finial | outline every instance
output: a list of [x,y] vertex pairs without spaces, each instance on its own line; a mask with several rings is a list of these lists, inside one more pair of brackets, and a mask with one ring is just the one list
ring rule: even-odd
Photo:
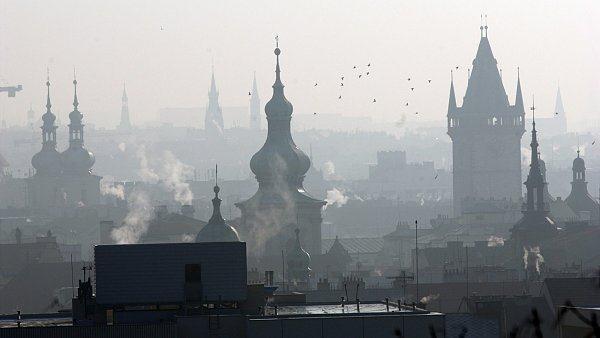
[[47,105],[46,103],[47,112],[50,112],[51,107],[50,94],[50,82],[49,71],[49,67],[47,67],[47,80],[46,84],[47,88]]
[[487,13],[485,16],[485,27],[484,25],[485,30],[485,34],[486,38],[488,35],[488,31],[487,33],[488,28],[487,21]]
[[215,193],[215,197],[219,198],[218,197],[218,194],[220,190],[219,186],[218,185],[218,164],[216,164],[215,167],[215,185],[213,190]]
[[533,127],[535,130],[535,108],[535,97],[536,96],[532,95],[532,107],[530,109],[532,112],[532,119]]
[[453,71],[451,68],[451,81],[453,84]]
[[74,98],[73,105],[76,111],[78,107],[77,89],[76,71],[74,67],[73,72],[74,81],[73,79],[74,90]]
[[520,80],[520,68],[518,65],[517,70],[518,80]]
[[482,38],[483,36],[483,14],[480,14],[480,34]]

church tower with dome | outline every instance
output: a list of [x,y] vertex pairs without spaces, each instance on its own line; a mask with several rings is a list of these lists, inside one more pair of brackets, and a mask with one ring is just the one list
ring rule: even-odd
[[46,83],[47,89],[47,96],[46,111],[42,116],[43,123],[41,127],[42,133],[42,149],[32,157],[31,163],[36,173],[27,179],[28,194],[28,202],[31,209],[41,209],[58,206],[62,204],[61,188],[59,180],[62,171],[60,154],[57,150],[56,133],[57,127],[55,123],[57,117],[51,112],[50,85],[49,75]]
[[322,208],[326,203],[309,195],[303,187],[303,180],[311,165],[309,157],[294,143],[291,133],[291,122],[293,107],[284,94],[284,86],[281,79],[279,59],[281,52],[277,41],[275,78],[272,97],[266,105],[265,109],[268,125],[267,139],[261,149],[251,158],[250,167],[259,184],[258,190],[250,199],[236,204],[241,211],[240,235],[248,244],[248,257],[261,257],[266,266],[278,264],[282,250],[293,240],[295,228],[301,229],[300,239],[305,245],[306,250],[313,255],[321,255],[321,240]]
[[65,151],[61,153],[62,173],[62,184],[65,195],[65,203],[68,205],[92,205],[100,203],[100,183],[101,177],[92,174],[92,168],[95,162],[95,156],[84,146],[84,124],[82,123],[83,115],[78,109],[79,103],[77,95],[77,80],[73,79],[74,91],[74,98],[73,105],[74,109],[69,115],[69,146]]

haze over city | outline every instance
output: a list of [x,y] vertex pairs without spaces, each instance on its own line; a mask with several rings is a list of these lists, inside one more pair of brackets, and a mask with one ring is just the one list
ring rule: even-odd
[[[50,68],[55,88],[54,106],[60,118],[65,119],[72,100],[68,89],[75,66],[80,80],[80,93],[89,123],[106,128],[118,121],[120,93],[125,82],[135,110],[131,118],[141,123],[158,120],[158,109],[166,107],[204,107],[207,96],[211,66],[213,62],[223,106],[241,106],[247,104],[253,74],[256,70],[260,94],[270,92],[272,66],[268,57],[276,34],[280,35],[286,63],[282,70],[286,78],[286,89],[292,97],[305,98],[294,103],[297,114],[332,113],[355,116],[368,116],[378,121],[395,122],[405,113],[410,123],[444,119],[451,69],[455,70],[456,90],[465,91],[467,74],[477,42],[481,15],[487,15],[490,37],[509,97],[515,96],[517,66],[521,69],[523,90],[528,106],[535,92],[540,115],[551,114],[559,81],[574,127],[586,129],[586,121],[599,119],[593,114],[600,108],[600,100],[595,93],[600,89],[597,41],[600,29],[594,22],[600,13],[600,5],[595,1],[527,1],[427,1],[354,1],[344,2],[294,1],[280,4],[267,1],[180,2],[160,1],[104,1],[100,2],[63,0],[59,4],[40,1],[2,2],[0,16],[0,76],[4,81],[22,83],[26,91],[13,100],[0,99],[0,105],[8,125],[22,123],[30,103],[37,112],[43,111],[46,68]],[[357,79],[370,62],[373,69],[368,77]],[[228,125],[247,123],[225,119]],[[340,76],[349,80],[340,88]],[[199,119],[188,124],[201,127]]]

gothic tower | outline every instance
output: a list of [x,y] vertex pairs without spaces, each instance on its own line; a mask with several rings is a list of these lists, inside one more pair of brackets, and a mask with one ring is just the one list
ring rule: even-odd
[[79,103],[77,95],[77,80],[73,79],[74,91],[74,98],[73,105],[74,109],[69,115],[70,122],[68,126],[69,128],[69,147],[61,154],[62,160],[62,185],[65,192],[66,199],[66,203],[70,205],[79,205],[98,204],[100,199],[99,182],[101,178],[92,174],[92,168],[95,162],[95,156],[85,147],[84,140],[84,124],[82,123],[83,115],[78,109]]
[[554,118],[557,122],[556,126],[558,129],[557,131],[561,133],[566,133],[567,131],[567,121],[563,104],[560,87],[560,85],[557,89],[557,90],[554,113]]
[[131,124],[128,105],[128,97],[126,91],[125,85],[123,86],[122,101],[121,113],[120,122],[118,128],[123,130],[127,130],[131,129],[132,125]]
[[254,74],[253,85],[251,93],[250,102],[250,123],[249,125],[251,130],[260,130],[261,128],[260,102],[260,99],[257,87],[256,74]]
[[205,128],[206,132],[212,136],[217,135],[222,135],[224,126],[223,120],[222,111],[218,101],[219,93],[217,90],[216,85],[214,73],[214,67],[212,70],[211,84],[210,89],[208,95],[209,100],[205,116]]
[[321,253],[321,225],[322,221],[321,210],[325,203],[308,195],[303,186],[304,177],[310,166],[310,159],[293,141],[290,128],[293,107],[284,94],[284,86],[281,80],[279,60],[281,49],[275,48],[276,61],[275,80],[272,97],[265,107],[268,126],[266,143],[251,159],[250,166],[259,184],[258,191],[250,199],[236,204],[242,213],[240,230],[249,247],[249,256],[260,257],[270,256],[274,266],[278,266],[281,251],[286,247],[292,248],[294,241],[294,229],[301,229],[300,236],[308,252],[314,255]]
[[477,52],[468,81],[468,85],[461,108],[456,103],[453,81],[451,83],[447,119],[447,132],[452,140],[453,148],[453,200],[455,216],[461,215],[464,199],[496,199],[509,198],[515,200],[522,198],[521,181],[521,138],[524,132],[524,109],[520,78],[517,82],[517,92],[514,106],[510,104],[488,39],[487,26],[480,26],[481,36]]
[[580,152],[578,149],[577,156],[573,162],[572,168],[573,176],[571,184],[572,188],[570,193],[566,200],[566,202],[570,208],[581,216],[584,213],[589,213],[590,220],[597,220],[599,215],[599,207],[597,202],[590,195],[587,188],[585,161],[580,156]]
[[[530,169],[525,183],[526,189],[526,200],[523,207],[523,216],[511,230],[511,238],[516,243],[515,247],[519,252],[522,247],[528,247],[539,246],[540,242],[552,237],[556,233],[557,229],[554,221],[550,215],[544,192],[546,184],[540,163],[539,152],[539,145],[537,139],[537,132],[535,126],[535,114],[532,121],[531,159]],[[530,108],[534,111],[535,107]]]

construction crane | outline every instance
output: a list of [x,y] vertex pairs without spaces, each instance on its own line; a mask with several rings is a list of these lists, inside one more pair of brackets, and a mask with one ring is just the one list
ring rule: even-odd
[[22,85],[18,85],[16,86],[12,86],[0,87],[0,93],[2,92],[6,92],[8,93],[8,97],[15,97],[16,93],[22,90],[23,89]]

